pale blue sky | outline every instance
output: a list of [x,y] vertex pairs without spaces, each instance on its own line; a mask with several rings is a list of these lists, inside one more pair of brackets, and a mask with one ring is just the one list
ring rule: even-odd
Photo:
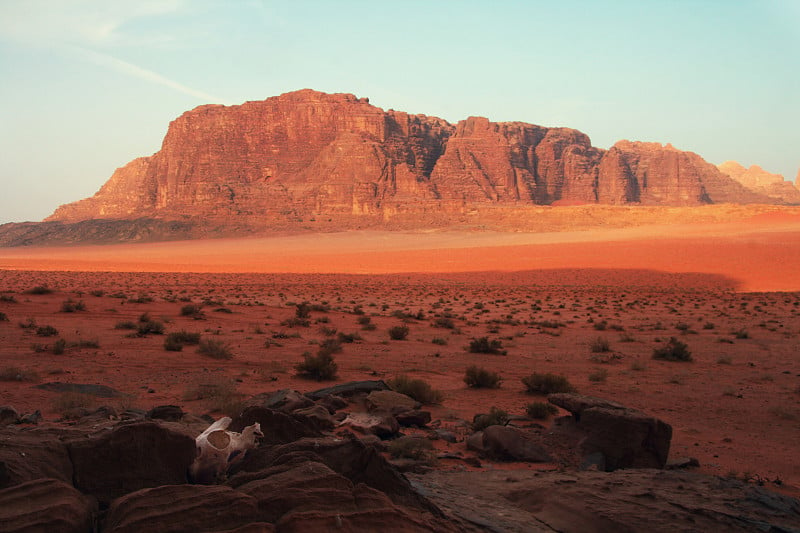
[[800,0],[431,1],[107,0],[0,0],[0,222],[43,219],[61,204],[92,195],[118,167],[137,157],[157,152],[170,121],[183,112],[203,103],[237,104],[303,88],[357,94],[380,107],[439,116],[454,123],[470,115],[576,128],[588,134],[596,146],[607,148],[619,139],[666,142],[698,153],[713,164],[732,159],[795,179],[800,163]]

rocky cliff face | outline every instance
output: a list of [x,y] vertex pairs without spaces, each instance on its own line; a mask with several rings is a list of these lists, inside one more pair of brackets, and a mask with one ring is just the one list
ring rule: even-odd
[[518,122],[498,123],[474,116],[454,126],[439,118],[382,110],[350,94],[329,94],[306,90],[236,106],[206,105],[187,112],[171,123],[159,153],[137,159],[118,170],[93,197],[59,207],[48,220],[71,222],[91,219],[152,217],[165,218],[200,217],[230,221],[237,217],[252,224],[287,218],[334,216],[387,218],[399,213],[465,212],[477,206],[514,206],[580,203],[664,205],[693,205],[717,202],[763,202],[769,199],[744,187],[695,154],[654,143],[620,142],[607,151],[592,147],[587,135],[568,128],[548,128]]
[[[793,204],[800,204],[800,190],[790,181],[785,180],[782,175],[769,173],[756,164],[746,168],[736,161],[728,161],[717,166],[722,173],[729,176],[748,189],[759,194],[769,197],[773,202]],[[800,177],[800,171],[797,176]]]

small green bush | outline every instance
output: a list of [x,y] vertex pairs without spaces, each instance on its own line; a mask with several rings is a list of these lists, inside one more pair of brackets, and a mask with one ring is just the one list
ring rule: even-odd
[[318,381],[331,380],[336,377],[338,366],[334,359],[332,354],[320,351],[317,355],[305,354],[303,362],[297,364],[295,367],[298,376]]
[[590,349],[592,353],[604,353],[610,351],[610,343],[607,338],[602,337],[598,337],[590,343]]
[[406,395],[423,404],[439,404],[442,399],[442,392],[433,389],[429,383],[421,379],[415,379],[403,374],[401,374],[388,382],[389,387],[395,391]]
[[52,352],[55,355],[59,355],[63,354],[67,346],[65,339],[59,339],[53,343]]
[[395,326],[391,327],[388,331],[389,335],[392,340],[405,340],[410,332],[408,326],[403,325],[401,326]]
[[686,343],[682,342],[675,337],[671,337],[663,346],[653,350],[653,359],[669,361],[689,362],[692,361],[691,353]]
[[473,365],[466,369],[465,373],[464,380],[468,387],[475,388],[499,388],[502,380],[498,373],[489,371],[484,368]]
[[140,322],[137,326],[137,334],[140,336],[144,336],[148,334],[164,334],[164,326],[162,322],[155,320],[149,320],[145,322]]
[[530,375],[522,379],[522,383],[525,385],[527,394],[541,394],[545,395],[553,393],[564,393],[575,392],[575,387],[571,385],[565,376],[548,373],[539,373],[535,372]]
[[202,355],[216,359],[223,359],[228,360],[233,358],[233,354],[229,345],[221,340],[211,339],[207,339],[199,342],[198,349],[197,351]]
[[475,339],[471,339],[468,350],[471,353],[496,354],[505,355],[507,352],[503,350],[502,341],[495,339],[489,340],[488,337],[482,337]]
[[41,286],[36,286],[24,292],[27,294],[34,295],[45,295],[53,293],[52,289],[45,285],[39,285]]
[[405,458],[420,461],[431,464],[435,461],[434,448],[432,442],[428,439],[423,437],[406,435],[398,438],[390,442],[387,449],[392,458]]
[[195,319],[200,319],[204,318],[204,314],[200,305],[196,304],[188,304],[181,307],[180,314],[181,316],[194,318]]
[[473,419],[472,428],[475,431],[481,431],[492,425],[505,425],[509,422],[509,417],[507,412],[492,405],[488,414],[476,414]]
[[61,312],[67,313],[71,313],[81,311],[85,311],[86,309],[84,302],[80,299],[77,303],[71,299],[66,299],[62,304],[61,308]]
[[526,406],[526,412],[529,417],[536,420],[545,420],[556,414],[558,411],[557,407],[547,402],[532,402]]
[[58,335],[58,331],[55,327],[48,325],[44,326],[41,326],[36,329],[36,335],[42,337],[49,337]]

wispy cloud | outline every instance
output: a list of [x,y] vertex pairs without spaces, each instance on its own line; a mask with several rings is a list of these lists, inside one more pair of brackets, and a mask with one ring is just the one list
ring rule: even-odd
[[0,39],[25,45],[66,51],[74,56],[119,73],[160,85],[207,102],[221,103],[222,99],[164,76],[154,71],[121,59],[106,51],[110,48],[131,47],[154,47],[175,41],[170,34],[131,30],[128,25],[142,19],[179,14],[188,7],[184,0],[58,0],[0,0]]
[[85,59],[100,66],[107,67],[118,72],[137,78],[170,88],[180,92],[204,101],[216,103],[225,103],[219,98],[210,94],[187,86],[154,72],[110,55],[75,46],[69,47]]

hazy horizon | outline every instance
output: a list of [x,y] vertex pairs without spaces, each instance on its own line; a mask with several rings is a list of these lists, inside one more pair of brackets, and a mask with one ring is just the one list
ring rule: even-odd
[[305,88],[368,97],[376,107],[437,116],[454,123],[473,115],[579,129],[597,146],[605,149],[621,139],[670,143],[680,150],[694,151],[713,164],[734,160],[795,180],[800,164],[798,37],[800,3],[788,1],[561,2],[405,2],[398,5],[360,1],[332,3],[305,1],[287,5],[266,1],[219,2],[174,0],[134,2],[74,0],[61,2],[0,0],[0,64],[5,82],[0,87],[0,140],[4,148],[2,174],[5,194],[0,199],[0,223],[42,219],[60,205],[93,195],[115,170],[135,158],[157,152],[170,121],[189,109],[208,103],[239,104]]

